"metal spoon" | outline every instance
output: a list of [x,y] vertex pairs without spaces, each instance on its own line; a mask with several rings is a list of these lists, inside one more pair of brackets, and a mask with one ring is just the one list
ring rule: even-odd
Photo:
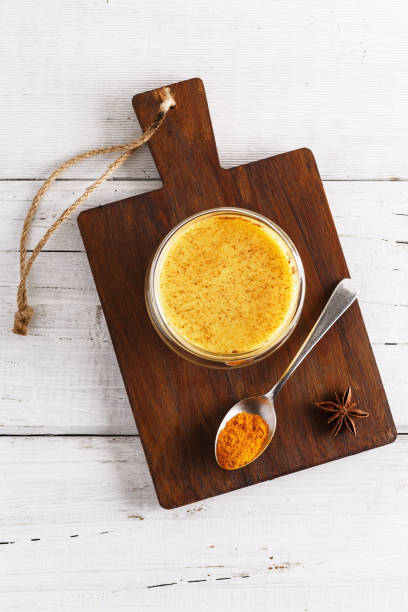
[[295,356],[280,378],[270,391],[259,397],[250,397],[239,401],[227,412],[218,429],[215,441],[215,454],[217,461],[217,443],[219,434],[229,420],[238,414],[243,412],[260,415],[265,421],[269,428],[268,437],[263,448],[259,453],[250,463],[259,457],[268,446],[275,432],[276,426],[276,415],[274,407],[274,401],[283,386],[291,375],[323,336],[351,305],[357,297],[357,292],[353,285],[351,279],[343,279],[336,287],[317,321],[311,330]]

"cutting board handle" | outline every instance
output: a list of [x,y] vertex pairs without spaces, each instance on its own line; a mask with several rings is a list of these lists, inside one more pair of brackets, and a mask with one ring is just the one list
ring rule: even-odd
[[[215,173],[215,177],[222,172],[220,165],[203,83],[198,77],[170,85],[170,91],[176,102],[176,108],[171,110],[158,131],[148,143],[163,183],[169,188],[173,185],[180,188],[181,184],[187,193],[191,188],[195,191],[205,191],[208,177],[213,185]],[[145,129],[156,117],[162,94],[163,88],[137,94],[133,99],[133,106],[142,128]]]

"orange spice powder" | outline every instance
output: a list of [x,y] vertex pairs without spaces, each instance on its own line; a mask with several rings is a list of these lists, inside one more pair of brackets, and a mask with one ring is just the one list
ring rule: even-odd
[[220,466],[226,469],[235,469],[244,466],[252,460],[263,450],[264,444],[268,436],[268,425],[260,415],[245,413],[240,413],[228,421],[218,436],[216,453],[218,462]]

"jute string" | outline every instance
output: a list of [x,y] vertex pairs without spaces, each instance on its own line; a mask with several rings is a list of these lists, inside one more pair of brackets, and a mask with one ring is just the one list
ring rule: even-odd
[[[27,335],[28,327],[34,313],[33,309],[27,302],[27,277],[36,258],[50,237],[71,214],[127,159],[142,145],[148,141],[159,129],[170,109],[175,107],[175,102],[168,88],[164,88],[159,111],[154,120],[141,136],[132,142],[95,149],[77,155],[66,161],[55,170],[51,174],[42,185],[35,196],[25,218],[20,241],[20,280],[17,293],[17,310],[15,314],[13,332],[22,335]],[[123,150],[121,155],[109,165],[105,172],[86,189],[57,219],[49,228],[35,247],[27,260],[27,239],[33,218],[41,200],[55,179],[64,171],[80,161],[94,157]]]

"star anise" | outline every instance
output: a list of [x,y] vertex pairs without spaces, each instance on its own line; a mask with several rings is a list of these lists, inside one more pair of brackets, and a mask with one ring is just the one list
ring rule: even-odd
[[329,401],[316,403],[316,406],[332,414],[332,416],[328,419],[328,423],[335,422],[332,432],[333,436],[337,436],[344,423],[349,430],[349,431],[355,435],[356,435],[356,430],[353,418],[365,418],[369,416],[369,413],[356,408],[357,403],[352,400],[352,392],[350,387],[344,392],[342,400],[340,400],[338,394],[335,394],[336,402],[331,402]]

